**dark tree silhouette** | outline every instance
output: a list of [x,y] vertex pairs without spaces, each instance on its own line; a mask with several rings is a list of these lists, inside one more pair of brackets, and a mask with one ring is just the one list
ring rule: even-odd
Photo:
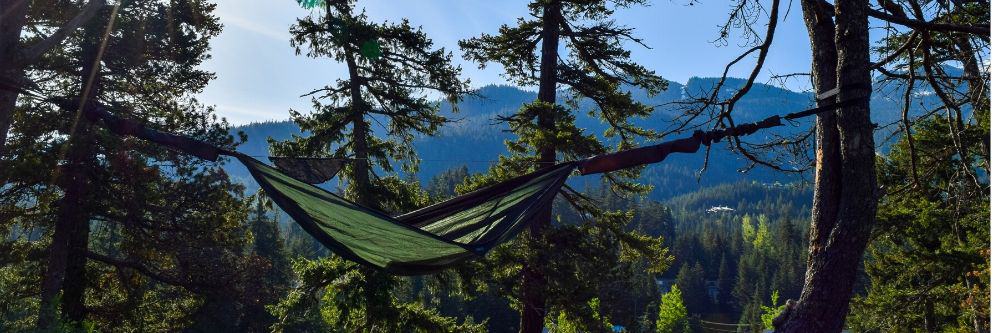
[[[617,24],[609,16],[618,8],[646,4],[644,0],[628,0],[611,3],[596,0],[578,1],[549,1],[533,1],[529,6],[532,18],[520,18],[515,26],[502,25],[496,35],[485,35],[460,42],[466,57],[484,66],[490,62],[498,62],[505,68],[507,77],[519,84],[539,86],[537,101],[512,116],[503,118],[520,138],[509,146],[514,156],[495,167],[517,172],[525,172],[532,168],[554,164],[558,160],[572,160],[607,152],[610,148],[574,125],[576,112],[558,104],[557,93],[560,84],[569,90],[569,108],[577,108],[581,99],[591,100],[597,105],[591,114],[611,125],[604,135],[618,139],[620,149],[634,146],[637,140],[656,137],[656,133],[629,124],[631,118],[649,116],[653,108],[635,102],[625,88],[637,87],[654,94],[666,89],[666,81],[629,59],[631,54],[622,44],[629,42],[644,46],[631,29]],[[544,246],[545,230],[549,228],[553,215],[549,208],[530,225],[529,237],[534,250],[526,258],[519,297],[521,305],[521,332],[540,332],[546,315],[545,268],[548,259],[537,249]],[[620,181],[614,176],[609,176],[612,185],[628,192],[642,191],[640,187]],[[561,57],[559,51],[563,46],[569,53]],[[636,170],[621,173],[634,176]]]
[[[58,47],[67,37],[89,21],[105,6],[105,0],[92,0],[78,8],[65,8],[64,4],[58,4],[48,1],[1,0],[0,5],[0,42],[0,59],[4,59],[0,64],[0,85],[8,85],[8,88],[30,84],[26,71],[34,64],[38,63],[45,53]],[[6,156],[5,148],[19,94],[17,89],[0,89],[0,160]],[[43,38],[31,38],[35,40],[24,40],[25,32],[36,33],[44,29],[48,22],[58,22],[63,17],[67,17],[66,12],[49,10],[53,6],[62,6],[72,13],[70,19]],[[28,21],[29,13],[33,19]],[[44,16],[44,20],[36,19]]]
[[[454,105],[468,90],[468,82],[460,79],[460,68],[451,63],[451,55],[442,48],[435,48],[427,35],[404,20],[398,23],[372,23],[353,0],[339,1],[301,2],[308,7],[318,5],[323,9],[322,14],[303,18],[291,27],[292,43],[298,54],[305,50],[307,56],[332,58],[347,65],[348,77],[304,95],[312,97],[315,112],[306,115],[292,110],[292,118],[308,136],[295,136],[292,140],[280,142],[271,141],[271,151],[277,156],[329,156],[349,160],[342,176],[348,186],[345,194],[359,205],[387,212],[408,211],[427,204],[428,197],[416,183],[394,175],[393,163],[400,162],[404,173],[415,172],[419,161],[412,145],[415,135],[433,135],[448,119],[439,113],[440,105],[427,94],[437,92]],[[325,330],[322,320],[307,321],[311,316],[302,312],[316,313],[316,294],[329,287],[341,295],[328,304],[328,308],[341,313],[334,324],[343,327],[368,327],[388,332],[405,330],[458,332],[481,330],[481,326],[472,323],[460,324],[418,304],[408,304],[391,293],[403,280],[368,267],[361,267],[338,258],[311,261],[297,269],[303,283],[277,309],[279,320],[277,327],[290,330]],[[376,133],[373,124],[383,127],[385,136]]]

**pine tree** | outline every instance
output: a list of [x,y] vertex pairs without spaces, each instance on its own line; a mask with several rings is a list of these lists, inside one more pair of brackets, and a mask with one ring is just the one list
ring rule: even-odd
[[[629,59],[631,53],[624,49],[623,43],[638,41],[631,29],[617,25],[609,16],[617,9],[646,3],[642,0],[630,0],[611,3],[596,0],[578,1],[531,1],[529,8],[532,14],[530,18],[520,18],[515,26],[503,25],[495,36],[486,34],[460,42],[467,59],[477,62],[482,67],[493,61],[505,67],[506,76],[514,83],[539,87],[537,100],[508,117],[503,117],[518,138],[507,143],[511,156],[502,156],[489,173],[470,182],[466,189],[475,188],[554,164],[558,160],[574,160],[606,152],[613,149],[595,135],[576,127],[574,122],[583,101],[593,102],[596,106],[587,114],[601,119],[611,126],[603,135],[618,141],[618,148],[632,147],[640,140],[655,137],[655,133],[630,124],[632,118],[648,116],[653,109],[634,101],[626,89],[634,86],[654,94],[666,89],[666,81]],[[615,223],[598,222],[599,228],[591,230],[559,228],[553,231],[551,209],[546,209],[529,226],[526,251],[516,255],[525,265],[519,265],[521,282],[516,296],[521,310],[521,332],[540,332],[549,308],[577,307],[587,300],[577,299],[561,303],[551,297],[570,293],[546,289],[548,285],[563,285],[569,281],[551,282],[546,281],[573,274],[553,268],[555,262],[572,262],[579,259],[551,257],[582,245],[578,240],[585,240],[587,235],[580,233],[615,234]],[[626,192],[642,191],[643,187],[619,179],[608,184]],[[558,104],[557,91],[562,85],[570,95],[566,105]],[[588,213],[609,221],[624,219],[620,216],[608,216],[596,209]],[[650,254],[656,252],[649,241],[643,241],[647,250],[641,251]],[[611,177],[637,175],[637,170],[630,170]],[[561,239],[581,245],[556,244]],[[559,56],[561,46],[569,50],[567,55]],[[512,263],[507,261],[493,267],[510,267]],[[554,236],[560,233],[577,235],[565,238]]]
[[707,288],[705,282],[705,273],[700,263],[696,263],[693,267],[686,264],[682,266],[677,275],[676,284],[683,294],[687,306],[693,313],[700,314],[707,312],[709,310],[708,303],[708,297]]
[[688,312],[685,306],[684,300],[681,289],[675,284],[668,293],[663,294],[661,298],[659,315],[656,324],[656,333],[688,333],[692,331],[688,318]]
[[734,280],[730,264],[725,255],[724,254],[720,262],[718,277],[718,305],[721,312],[727,313],[732,310],[730,303],[732,299],[732,295]]
[[[271,142],[272,153],[283,156],[331,156],[350,160],[341,174],[347,185],[346,196],[361,206],[388,212],[404,212],[429,203],[429,198],[417,184],[394,175],[393,163],[399,162],[403,172],[415,172],[419,161],[412,145],[415,135],[431,135],[448,120],[439,113],[439,105],[427,95],[436,91],[453,103],[468,90],[468,82],[459,78],[460,68],[451,64],[449,53],[435,47],[425,34],[404,19],[398,23],[372,23],[354,1],[322,1],[321,3],[301,2],[306,6],[322,7],[321,14],[303,17],[290,29],[296,52],[312,57],[332,58],[347,65],[348,77],[311,92],[315,112],[307,114],[293,111],[292,118],[308,136],[295,136],[291,141]],[[273,310],[280,320],[275,328],[292,329],[314,328],[329,325],[335,328],[352,328],[368,327],[380,331],[450,331],[481,330],[482,326],[471,324],[462,325],[416,303],[404,303],[392,292],[401,286],[401,279],[336,258],[306,262],[297,262],[295,266],[302,285]],[[380,137],[372,127],[373,122],[385,127],[386,134]],[[323,295],[319,304],[311,304],[319,292]]]
[[[213,314],[207,309],[219,299],[239,309],[246,281],[257,274],[243,252],[242,231],[246,208],[240,199],[241,187],[230,182],[218,163],[205,162],[132,138],[122,138],[78,115],[77,109],[64,106],[82,100],[106,106],[109,112],[159,130],[188,135],[231,150],[235,141],[209,108],[199,104],[191,94],[201,90],[214,75],[197,68],[207,56],[208,40],[222,28],[211,14],[213,6],[201,1],[170,2],[149,0],[99,7],[92,20],[83,22],[83,31],[67,35],[64,42],[34,65],[26,79],[48,94],[49,100],[19,100],[8,145],[14,164],[2,169],[4,179],[15,185],[1,195],[5,211],[14,213],[1,221],[7,229],[37,228],[44,236],[41,241],[30,240],[33,247],[47,249],[44,256],[28,257],[27,266],[38,260],[36,275],[42,278],[27,281],[38,285],[37,327],[75,329],[87,324],[101,330],[128,324],[157,330],[180,330],[180,322],[198,321],[190,313]],[[72,14],[75,7],[52,7],[60,9]],[[27,204],[30,210],[6,209]]]
[[467,166],[463,165],[460,167],[447,170],[442,174],[435,175],[427,185],[428,191],[433,201],[441,201],[456,195],[455,188],[462,183],[465,179],[469,177],[469,172]]
[[[804,289],[795,306],[789,307],[783,322],[775,324],[779,331],[800,332],[834,332],[842,329],[864,250],[868,242],[875,220],[878,187],[875,175],[876,148],[872,128],[870,103],[858,103],[816,117],[815,142],[815,179],[810,251]],[[838,87],[855,86],[837,94],[837,98],[820,101],[820,106],[856,99],[864,101],[871,101],[872,85],[869,18],[871,3],[859,0],[836,0],[832,11],[817,2],[801,3],[812,51],[812,78],[814,91],[818,94]]]
[[[95,15],[107,5],[105,0],[92,0],[83,5],[37,1],[1,0],[0,5],[4,15],[0,23],[0,59],[5,59],[0,65],[0,84],[7,86],[34,86],[27,77],[32,67],[42,62],[45,55],[58,50],[61,43],[81,27],[94,19]],[[14,89],[0,89],[0,162],[7,156],[6,144],[20,93]],[[58,5],[63,10],[50,10]],[[47,35],[38,32],[50,32]]]
[[768,218],[762,214],[757,216],[757,225],[753,242],[753,244],[756,250],[765,252],[770,251],[774,246],[772,237],[768,223]]
[[[889,195],[880,203],[877,228],[865,262],[865,272],[871,282],[864,293],[853,300],[851,321],[856,329],[892,329],[930,331],[976,331],[976,327],[984,327],[989,315],[987,292],[989,288],[989,199],[975,194],[966,177],[960,177],[963,171],[957,155],[929,154],[923,152],[945,151],[952,143],[947,119],[936,115],[914,124],[913,150],[902,140],[893,146],[886,158],[879,161],[879,182],[890,186]],[[988,131],[977,125],[971,125],[963,135],[971,143],[988,135]],[[916,160],[919,183],[912,185],[906,181],[910,176],[910,152],[917,152]],[[969,156],[982,161],[983,151],[971,150]]]
[[258,287],[250,291],[252,303],[248,304],[247,314],[240,329],[244,331],[262,332],[267,330],[277,319],[265,307],[276,303],[285,295],[292,286],[292,282],[290,255],[286,249],[276,213],[269,200],[264,199],[259,192],[252,207],[252,214],[249,221],[249,228],[253,236],[251,253],[261,259],[264,267],[263,277],[258,281]]

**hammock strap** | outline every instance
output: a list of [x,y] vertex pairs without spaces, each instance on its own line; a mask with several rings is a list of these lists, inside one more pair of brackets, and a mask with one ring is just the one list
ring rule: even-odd
[[[700,146],[718,142],[725,137],[742,136],[749,135],[766,128],[781,126],[781,119],[791,120],[831,111],[848,106],[866,102],[864,98],[855,98],[781,116],[772,116],[760,121],[706,132],[697,130],[688,138],[669,141],[656,145],[643,147],[592,157],[578,162],[581,174],[605,173],[636,166],[661,162],[671,153],[693,153],[699,150]],[[102,121],[108,129],[117,134],[134,136],[210,161],[216,161],[220,154],[232,156],[232,153],[206,142],[185,136],[166,133],[151,129],[136,121],[115,116],[98,103],[88,102],[88,106],[83,108],[85,117],[92,122]],[[54,101],[62,107],[75,108],[74,101],[62,99]]]
[[[86,106],[82,108],[84,116],[90,121],[96,123],[100,122],[112,132],[120,136],[131,136],[146,140],[208,161],[216,161],[219,155],[226,151],[207,142],[186,136],[172,134],[152,129],[137,121],[119,117],[106,110],[105,106],[89,100]],[[79,102],[66,99],[50,99],[62,108],[71,109],[76,109]]]
[[729,128],[713,130],[706,132],[697,130],[688,138],[669,141],[656,145],[637,148],[596,156],[580,161],[580,173],[584,175],[590,174],[611,172],[637,166],[661,162],[671,153],[693,153],[698,151],[702,145],[708,146],[712,143],[716,143],[726,137],[745,136],[767,128],[782,126],[782,119],[791,120],[834,110],[844,107],[866,102],[865,98],[855,98],[781,116],[775,115],[754,123],[742,124]]

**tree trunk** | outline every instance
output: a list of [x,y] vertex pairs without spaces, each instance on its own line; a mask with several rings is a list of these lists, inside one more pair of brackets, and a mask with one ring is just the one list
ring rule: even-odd
[[[971,37],[958,36],[954,38],[956,47],[958,50],[958,57],[963,65],[963,75],[969,84],[968,93],[973,114],[973,119],[981,124],[988,123],[989,113],[989,97],[982,74],[980,70],[976,52],[970,41]],[[982,142],[985,168],[984,169],[988,175],[990,171],[989,156],[990,158],[989,140],[989,136],[985,136]],[[964,122],[960,120],[958,126],[964,126]]]
[[368,131],[368,125],[365,120],[366,106],[362,94],[360,80],[357,70],[357,66],[353,54],[347,54],[347,60],[350,82],[352,122],[352,146],[354,154],[352,165],[352,179],[357,196],[356,203],[362,206],[374,209],[381,209],[372,196],[373,190],[369,175],[369,147],[367,139]]
[[924,328],[926,332],[935,332],[936,325],[935,318],[934,308],[934,304],[929,298],[922,300],[924,307]]
[[[71,230],[69,234],[65,280],[63,282],[63,290],[62,305],[63,315],[69,322],[80,323],[85,319],[87,312],[84,301],[85,292],[87,285],[86,267],[87,261],[86,254],[89,250],[89,214],[84,213],[80,216],[74,217],[70,223]],[[88,174],[83,176],[89,178]],[[87,201],[91,201],[88,196]]]
[[[544,287],[546,283],[546,278],[544,274],[545,253],[535,246],[523,269],[522,284],[520,333],[537,333],[542,331],[546,314],[546,303]],[[558,54],[559,36],[559,25],[561,6],[560,1],[550,1],[543,10],[542,48],[538,100],[543,102],[556,103],[556,67]],[[535,221],[529,226],[529,238],[532,245],[536,245],[544,240],[543,230],[549,227],[552,216],[552,209],[551,204],[546,208],[542,210]],[[556,160],[555,148],[546,142],[547,146],[539,147],[539,168],[553,165]],[[538,120],[540,130],[547,134],[555,134],[555,115],[551,113],[540,113]]]
[[[23,68],[12,60],[18,58],[20,37],[26,20],[29,1],[21,0],[0,0],[0,49],[0,63],[0,76],[7,81],[19,80],[23,75]],[[0,89],[0,161],[6,154],[6,141],[12,122],[14,109],[18,93],[10,90]]]
[[85,313],[83,305],[83,293],[86,286],[85,272],[87,241],[89,234],[89,219],[90,213],[87,208],[89,204],[90,174],[86,171],[93,167],[92,134],[87,126],[81,123],[68,152],[66,165],[61,169],[60,183],[64,191],[64,196],[60,201],[48,256],[48,261],[42,281],[39,318],[36,325],[42,330],[52,328],[59,312],[56,305],[60,290],[63,290],[62,303],[63,312],[67,320],[81,321]]
[[[354,158],[352,164],[352,180],[356,194],[356,203],[367,208],[382,210],[383,206],[373,194],[375,190],[370,177],[371,164],[369,160],[369,154],[370,150],[368,138],[369,126],[365,119],[369,107],[364,100],[361,89],[361,78],[358,72],[358,66],[354,54],[347,52],[346,61],[348,66],[353,117],[352,122],[352,148],[354,152]],[[385,272],[367,267],[361,267],[361,272],[365,275],[366,287],[364,291],[367,321],[366,326],[378,325],[386,319],[385,315],[392,307],[392,298],[389,291],[392,287],[394,277]]]
[[[779,332],[840,332],[843,328],[860,261],[871,234],[877,204],[874,159],[873,125],[870,121],[870,111],[868,102],[839,109],[836,115],[817,117],[817,167],[810,239],[810,250],[804,286],[798,302],[791,302],[785,313],[778,317],[774,323]],[[837,99],[843,101],[856,98],[870,100],[871,88],[868,22],[867,13],[869,2],[858,0],[840,0],[835,7],[836,26],[830,15],[812,1],[804,0],[802,6],[813,49],[814,82],[818,93],[832,88],[831,82],[842,88]]]
[[[59,169],[60,186],[64,187],[64,195],[60,202],[53,233],[53,237],[49,252],[49,261],[43,277],[39,318],[37,324],[40,329],[50,329],[55,321],[58,313],[54,302],[61,289],[63,293],[61,300],[64,319],[73,322],[82,322],[86,314],[84,295],[86,287],[86,267],[89,237],[89,222],[93,212],[93,198],[91,194],[91,176],[97,173],[90,171],[97,167],[95,147],[96,136],[87,120],[81,118],[76,125],[75,132],[69,134],[66,166]],[[79,57],[81,68],[79,75],[81,86],[79,95],[84,106],[89,101],[96,99],[99,94],[100,80],[98,73],[101,41],[103,25],[96,21],[85,26]],[[74,113],[78,110],[63,110]]]

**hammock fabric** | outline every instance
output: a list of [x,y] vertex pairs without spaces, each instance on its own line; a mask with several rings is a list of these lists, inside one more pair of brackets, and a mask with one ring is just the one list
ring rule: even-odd
[[[499,244],[512,238],[544,208],[549,206],[569,175],[579,167],[581,174],[603,173],[661,161],[672,152],[696,152],[701,145],[708,145],[725,137],[751,134],[761,129],[782,125],[781,119],[793,119],[828,111],[862,101],[848,100],[780,117],[775,115],[760,122],[707,132],[697,131],[689,138],[594,157],[580,161],[567,162],[550,166],[444,202],[395,217],[361,206],[312,184],[325,181],[339,170],[342,162],[334,160],[333,166],[325,159],[304,162],[286,158],[272,159],[279,168],[283,165],[291,171],[283,172],[242,153],[225,150],[192,138],[156,131],[136,122],[115,116],[95,102],[82,108],[88,120],[101,122],[115,134],[136,136],[182,152],[213,161],[220,155],[234,156],[246,166],[265,192],[308,233],[332,251],[345,258],[362,264],[378,267],[397,275],[413,275],[430,273],[482,255]],[[63,103],[65,108],[77,108],[71,103]]]
[[551,202],[568,176],[576,167],[576,163],[565,163],[556,165],[422,209],[395,217],[357,205],[319,187],[300,181],[247,155],[232,153],[246,166],[265,192],[306,231],[332,251],[349,260],[381,268],[393,274],[406,275],[424,274],[440,270],[459,262],[485,254],[488,250],[516,235],[540,210]]
[[272,156],[268,158],[280,170],[284,173],[306,183],[315,184],[320,184],[330,180],[343,168],[344,160],[335,158],[311,158],[289,157],[278,157]]

